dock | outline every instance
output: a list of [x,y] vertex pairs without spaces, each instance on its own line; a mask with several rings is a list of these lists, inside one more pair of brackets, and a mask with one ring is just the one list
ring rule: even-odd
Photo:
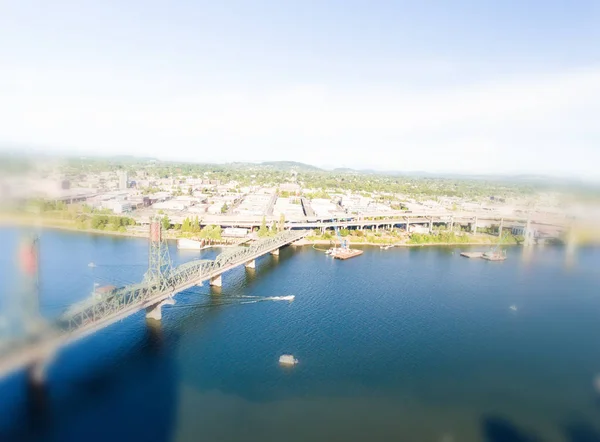
[[482,258],[489,261],[503,261],[507,258],[505,253],[495,252],[486,252],[488,253],[484,253],[481,257]]
[[468,258],[479,258],[484,259],[490,261],[503,261],[507,258],[505,253],[490,251],[492,252],[463,252],[459,254],[462,256]]
[[336,259],[340,259],[343,260],[351,258],[363,254],[363,250],[350,249],[346,249],[344,250],[338,251],[332,256]]

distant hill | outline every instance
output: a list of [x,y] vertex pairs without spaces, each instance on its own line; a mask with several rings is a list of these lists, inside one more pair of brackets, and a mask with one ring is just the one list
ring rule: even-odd
[[334,173],[349,174],[361,174],[364,172],[362,171],[346,167],[341,167],[343,168],[335,168],[330,171]]
[[[130,155],[115,155],[111,156],[108,156],[104,158],[111,161],[127,163],[148,162],[159,162],[160,160],[154,157],[141,157]],[[95,157],[90,156],[91,159]]]
[[276,169],[281,169],[286,170],[290,169],[310,171],[318,171],[323,170],[315,166],[299,162],[289,161],[272,161],[268,162],[264,162],[260,164],[263,166],[267,166],[272,167]]

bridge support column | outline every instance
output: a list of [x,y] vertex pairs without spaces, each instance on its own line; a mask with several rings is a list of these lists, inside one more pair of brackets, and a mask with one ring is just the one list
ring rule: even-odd
[[175,305],[175,300],[171,298],[168,298],[152,306],[146,308],[146,319],[152,319],[158,321],[162,320],[162,305]]
[[477,233],[477,221],[478,223],[477,217],[475,217],[473,222],[471,226],[472,233]]
[[573,227],[570,227],[568,231],[566,236],[565,257],[565,262],[568,267],[572,266],[574,264],[576,255],[577,243],[575,232],[573,231]]
[[532,246],[534,241],[534,237],[533,232],[531,228],[531,221],[528,219],[526,226],[526,228],[524,234],[524,241],[523,245],[526,246]]
[[270,252],[271,254],[271,255],[275,256],[279,256],[280,250],[279,248],[276,249]]
[[503,218],[501,218],[498,231],[498,236],[501,237],[502,237],[503,223]]
[[407,218],[406,223],[406,232],[408,233],[410,232],[409,227],[410,229],[410,220],[411,219]]
[[29,384],[32,388],[37,389],[42,388],[45,382],[46,378],[46,374],[48,362],[47,360],[40,360],[35,362],[27,368],[28,380]]
[[27,396],[29,404],[29,408],[34,425],[40,418],[43,419],[45,415],[48,404],[48,393],[46,385],[46,375],[48,360],[40,360],[35,362],[27,368]]
[[210,286],[222,287],[222,275],[218,275],[210,279]]
[[429,227],[429,233],[431,234],[433,230],[433,218],[430,218]]
[[[254,269],[256,268],[256,264],[255,259],[253,259],[245,264],[246,269],[247,268]],[[211,282],[212,284],[212,281]]]
[[453,231],[454,221],[453,217],[451,217],[450,220],[450,229],[448,230]]

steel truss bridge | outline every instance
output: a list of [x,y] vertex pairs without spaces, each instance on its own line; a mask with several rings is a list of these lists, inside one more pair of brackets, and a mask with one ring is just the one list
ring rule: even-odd
[[288,230],[271,237],[260,239],[247,247],[241,246],[226,249],[213,260],[194,260],[173,268],[167,268],[159,277],[147,278],[142,282],[113,289],[101,294],[96,293],[91,297],[68,308],[63,315],[52,321],[39,321],[25,336],[0,344],[0,377],[23,368],[28,368],[34,371],[33,377],[41,376],[45,366],[60,348],[91,334],[142,310],[147,311],[147,317],[160,320],[162,305],[174,304],[173,296],[193,286],[200,285],[205,281],[218,281],[219,286],[222,273],[243,264],[254,264],[255,259],[270,252],[277,253],[280,248],[296,241],[307,235],[308,231]]

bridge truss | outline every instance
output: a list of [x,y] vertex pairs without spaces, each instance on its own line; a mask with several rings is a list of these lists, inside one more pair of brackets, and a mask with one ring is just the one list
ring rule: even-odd
[[225,271],[306,236],[306,231],[294,231],[288,230],[274,236],[261,239],[248,246],[239,246],[227,249],[217,256],[216,260],[197,260],[191,261],[174,268],[167,266],[169,272],[161,277],[147,278],[141,283],[116,288],[108,292],[100,294],[95,294],[90,298],[74,305],[70,308],[59,318],[57,325],[60,329],[68,333],[118,314],[128,308],[142,307],[153,299],[158,298],[167,294],[171,296],[188,287],[199,283]]

